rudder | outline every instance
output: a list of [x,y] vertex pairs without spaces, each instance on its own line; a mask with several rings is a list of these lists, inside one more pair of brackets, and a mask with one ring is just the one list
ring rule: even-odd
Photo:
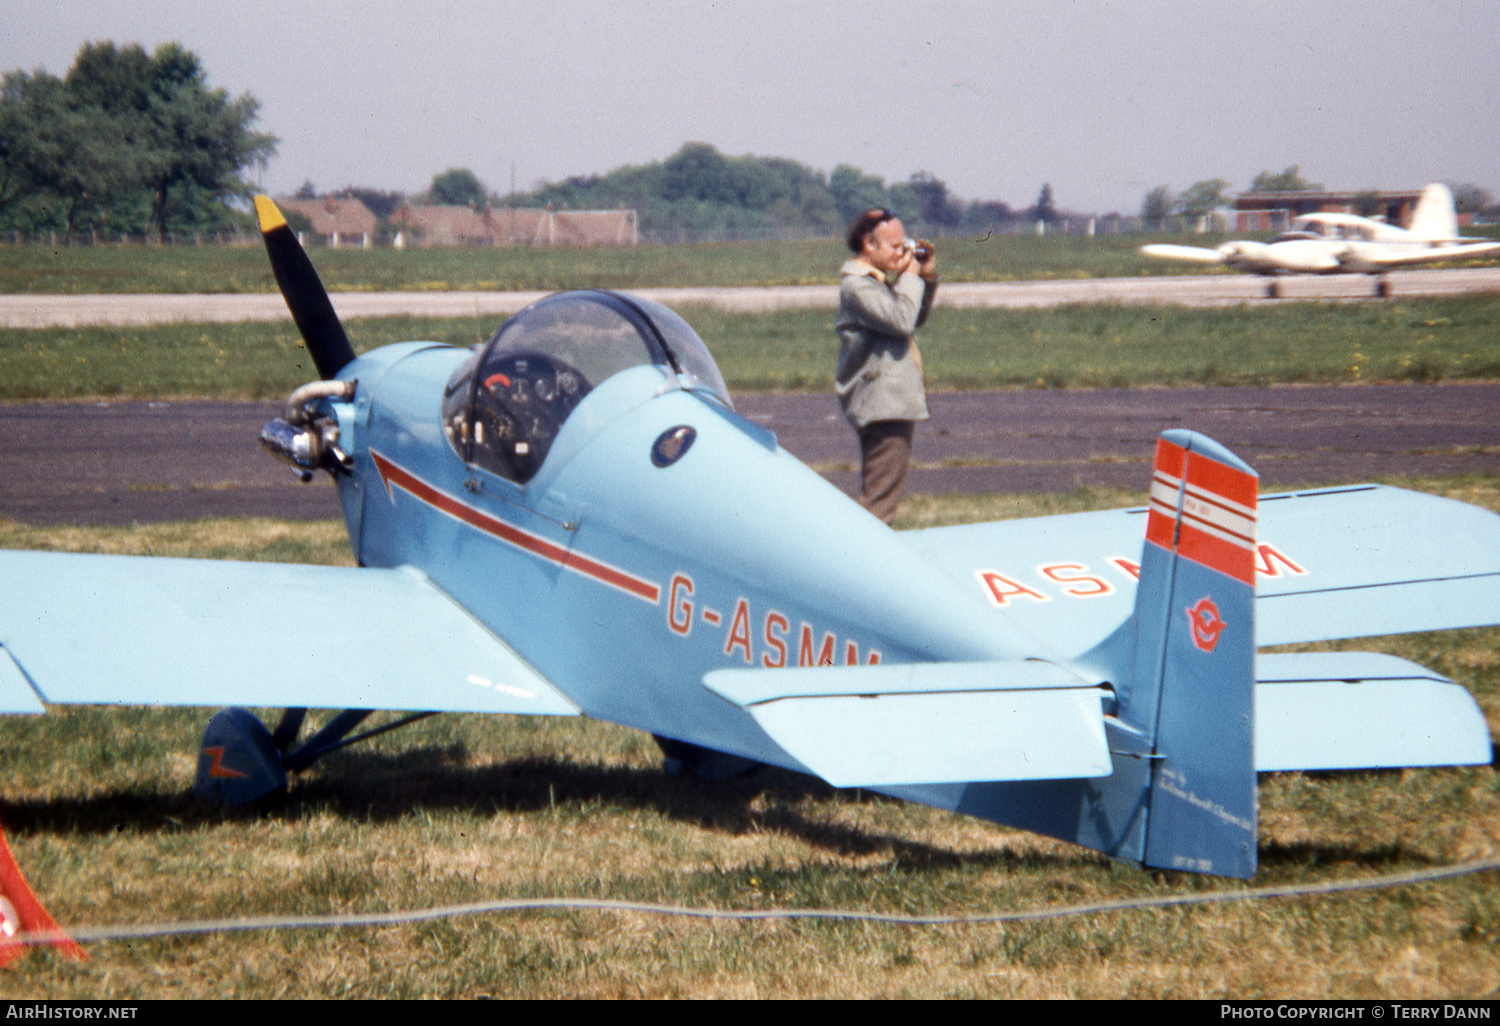
[[1414,236],[1425,241],[1450,241],[1459,237],[1454,197],[1448,187],[1440,183],[1430,183],[1424,190],[1414,210],[1408,231]]
[[1256,866],[1257,790],[1254,763],[1254,575],[1257,475],[1242,461],[1210,439],[1189,431],[1168,431],[1159,440],[1135,612],[1135,658],[1129,686],[1120,688],[1120,718],[1154,740],[1143,861],[1147,865],[1245,878],[1253,877]]

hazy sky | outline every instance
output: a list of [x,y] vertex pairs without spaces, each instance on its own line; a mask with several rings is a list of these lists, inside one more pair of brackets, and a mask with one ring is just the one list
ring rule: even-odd
[[85,40],[183,44],[201,57],[212,85],[261,100],[259,127],[281,139],[261,185],[276,194],[311,180],[323,191],[351,184],[418,192],[446,167],[469,166],[494,191],[520,186],[665,158],[686,141],[709,142],[725,153],[791,157],[826,171],[845,161],[892,181],[931,170],[960,197],[1029,205],[1047,181],[1064,210],[1136,213],[1147,190],[1218,177],[1243,190],[1258,171],[1292,166],[1332,188],[1408,188],[1433,180],[1470,181],[1499,192],[1500,4],[1492,0],[1016,0],[1012,2],[649,2],[585,0],[515,3],[425,0],[260,0],[256,2],[1,0],[0,69],[43,69],[62,75]]

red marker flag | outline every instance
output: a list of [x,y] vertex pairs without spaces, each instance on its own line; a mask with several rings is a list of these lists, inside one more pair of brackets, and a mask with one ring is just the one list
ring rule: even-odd
[[9,847],[2,829],[0,829],[0,968],[5,967],[25,952],[27,946],[18,939],[21,934],[48,933],[57,937],[47,941],[71,957],[81,960],[87,958],[80,946],[61,932],[55,922],[29,888]]

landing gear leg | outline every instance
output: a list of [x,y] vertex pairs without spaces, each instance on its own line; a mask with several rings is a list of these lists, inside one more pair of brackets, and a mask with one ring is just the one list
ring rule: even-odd
[[273,734],[255,715],[243,709],[232,708],[219,711],[210,721],[203,735],[194,790],[201,801],[230,805],[246,804],[287,787],[287,774],[302,771],[328,753],[435,714],[428,712],[416,713],[351,737],[347,736],[370,714],[370,710],[348,710],[333,717],[328,724],[301,745],[294,748],[307,710],[287,709]]
[[703,781],[717,781],[743,775],[761,767],[763,764],[743,757],[717,751],[674,739],[652,735],[665,757],[665,770],[672,776],[694,776]]
[[1280,293],[1279,282],[1273,278],[1268,281],[1266,288],[1265,298],[1270,299],[1280,299]]
[[1389,281],[1384,277],[1379,277],[1376,281],[1374,292],[1375,297],[1384,299],[1389,297],[1390,293]]

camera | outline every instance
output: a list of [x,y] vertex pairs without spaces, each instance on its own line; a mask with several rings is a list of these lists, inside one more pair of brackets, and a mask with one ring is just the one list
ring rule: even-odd
[[919,263],[924,263],[931,258],[933,251],[931,244],[925,241],[919,242],[909,237],[904,240],[904,248],[909,252],[914,253],[915,259]]

